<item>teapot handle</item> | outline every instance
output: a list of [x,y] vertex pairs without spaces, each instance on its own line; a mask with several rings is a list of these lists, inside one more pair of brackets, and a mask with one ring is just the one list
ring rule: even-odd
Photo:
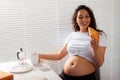
[[19,56],[20,52],[17,52],[17,59],[21,59],[20,58]]

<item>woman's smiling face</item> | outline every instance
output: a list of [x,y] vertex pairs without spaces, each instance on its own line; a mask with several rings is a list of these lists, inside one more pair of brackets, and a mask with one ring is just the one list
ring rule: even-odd
[[86,32],[91,20],[89,13],[86,11],[88,10],[82,9],[79,11],[78,11],[77,16],[77,20],[76,20],[78,25],[79,25],[81,33],[82,32]]

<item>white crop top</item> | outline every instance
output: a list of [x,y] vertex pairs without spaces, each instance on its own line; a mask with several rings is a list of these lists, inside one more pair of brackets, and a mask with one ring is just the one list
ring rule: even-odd
[[[68,53],[70,56],[75,55],[76,55],[86,58],[86,59],[94,64],[95,64],[93,57],[94,55],[93,50],[90,44],[91,38],[88,33],[89,32],[80,33],[82,32],[72,32],[68,37],[65,43],[67,44],[67,49]],[[99,45],[102,46],[107,46],[107,42],[104,34],[102,32],[100,35]]]

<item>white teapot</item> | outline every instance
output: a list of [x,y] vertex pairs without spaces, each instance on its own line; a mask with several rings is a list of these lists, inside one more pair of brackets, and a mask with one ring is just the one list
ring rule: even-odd
[[22,50],[24,49],[20,48],[20,51],[17,52],[17,59],[18,59],[20,64],[25,64],[26,62],[26,53]]

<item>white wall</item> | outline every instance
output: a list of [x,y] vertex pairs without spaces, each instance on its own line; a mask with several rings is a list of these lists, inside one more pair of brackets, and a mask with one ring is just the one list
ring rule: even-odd
[[[27,53],[28,57],[30,57],[30,54],[35,51],[44,52],[56,52],[63,44],[67,35],[72,31],[71,28],[72,27],[71,22],[72,15],[74,10],[77,6],[81,4],[85,4],[89,6],[93,11],[95,15],[98,27],[106,32],[108,41],[108,45],[107,50],[105,56],[105,60],[104,64],[100,69],[101,76],[101,80],[119,80],[119,75],[120,71],[119,69],[120,65],[118,61],[120,60],[119,53],[119,47],[120,39],[117,35],[119,34],[119,22],[120,16],[119,5],[120,1],[118,0],[0,0],[0,62],[16,60],[16,51],[21,47],[25,49]],[[48,62],[50,66],[52,66],[56,73],[60,73],[62,69],[62,67],[66,58],[60,61]]]

